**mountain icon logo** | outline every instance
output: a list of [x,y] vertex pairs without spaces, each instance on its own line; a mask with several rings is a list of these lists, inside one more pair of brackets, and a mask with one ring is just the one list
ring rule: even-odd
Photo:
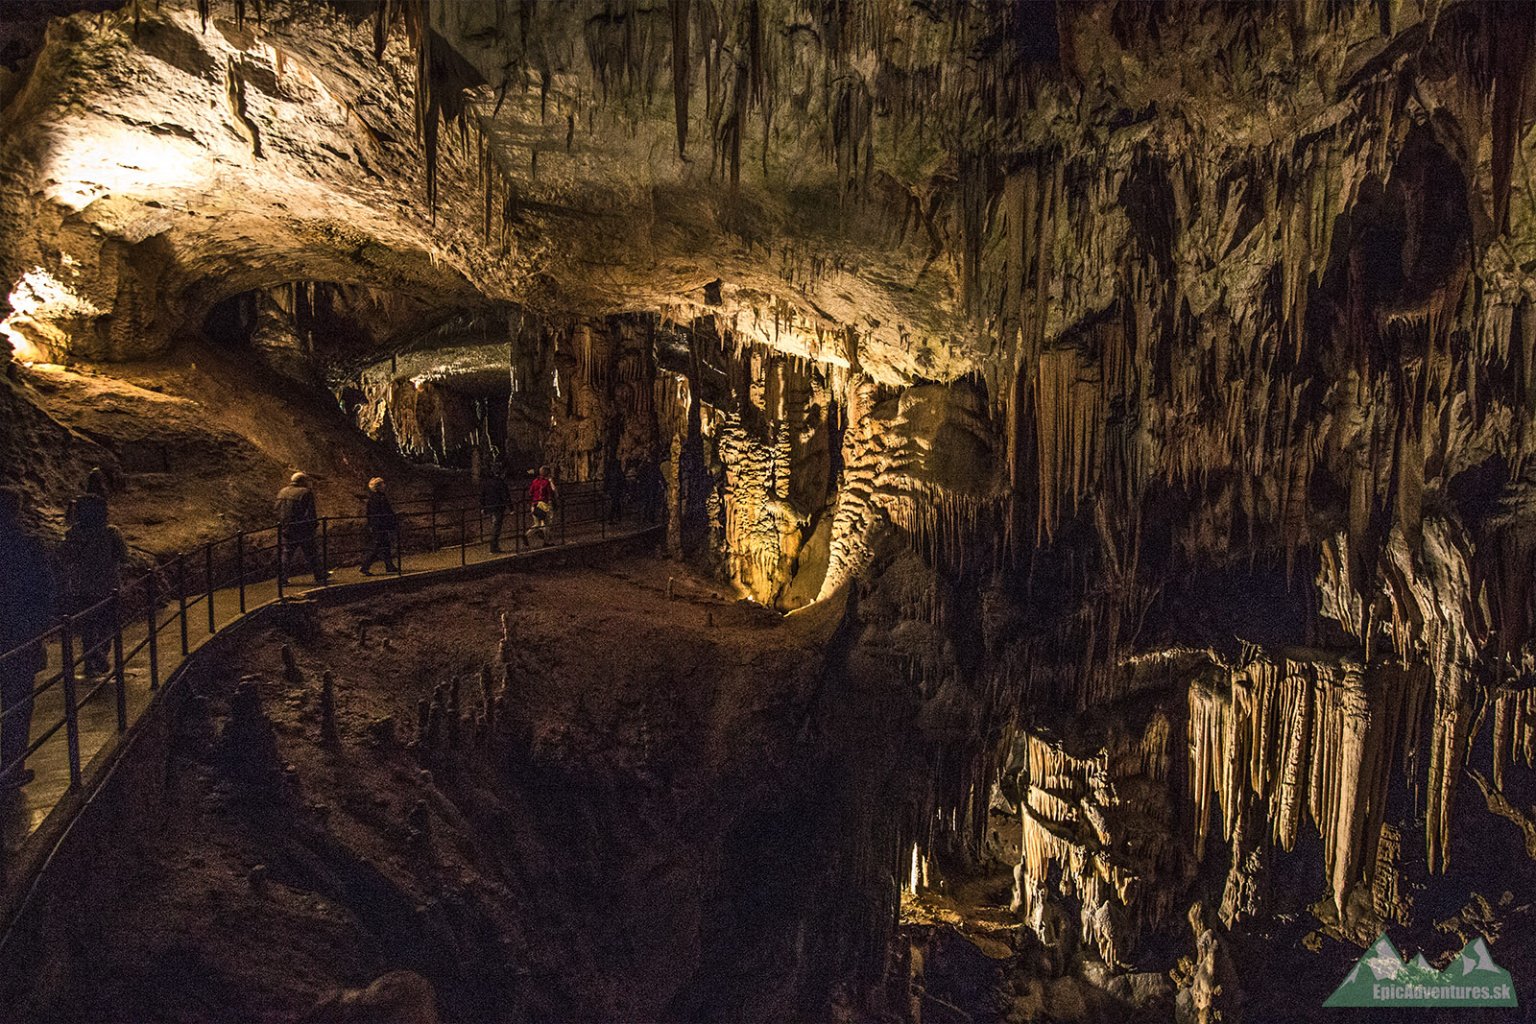
[[1518,1005],[1511,975],[1494,962],[1485,939],[1480,936],[1471,940],[1444,970],[1436,971],[1420,953],[1407,962],[1384,932],[1360,958],[1343,981],[1323,1005],[1328,1008],[1397,1006],[1408,1007],[1513,1007]]

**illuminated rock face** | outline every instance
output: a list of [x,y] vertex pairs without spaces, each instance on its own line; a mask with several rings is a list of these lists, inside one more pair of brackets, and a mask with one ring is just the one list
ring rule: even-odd
[[7,105],[0,211],[5,226],[4,275],[22,301],[13,301],[6,333],[46,357],[136,358],[162,350],[173,340],[193,334],[212,304],[239,292],[301,279],[346,282],[474,300],[463,257],[465,232],[434,232],[428,217],[404,197],[418,177],[418,146],[394,125],[408,122],[408,97],[392,87],[389,62],[373,66],[366,79],[353,73],[363,52],[303,14],[288,23],[290,35],[263,41],[216,18],[204,31],[194,10],[170,6],[143,21],[135,37],[131,12],[55,20],[30,72]]
[[1305,859],[1328,927],[1353,938],[1393,913],[1397,866],[1434,878],[1468,853],[1453,824],[1472,810],[1458,780],[1471,770],[1511,849],[1520,850],[1536,739],[1528,460],[1536,433],[1536,197],[1517,169],[1536,161],[1530,4],[1395,3],[986,5],[694,3],[432,5],[428,30],[358,24],[318,7],[275,8],[260,27],[169,2],[135,33],[128,15],[58,21],[5,108],[0,184],[7,334],[25,357],[129,358],[161,350],[231,296],[316,281],[343,290],[359,344],[284,342],[295,307],[262,305],[272,350],[303,352],[347,399],[359,427],[417,457],[462,463],[470,450],[557,465],[565,479],[659,478],[670,545],[763,603],[786,609],[854,593],[852,666],[913,689],[925,710],[914,730],[942,751],[930,787],[913,798],[890,871],[906,878],[908,851],[975,842],[997,789],[1019,841],[1016,908],[1043,938],[1071,931],[1108,963],[1127,962],[1146,935],[1179,933],[1198,890],[1226,928],[1270,912],[1275,862]]

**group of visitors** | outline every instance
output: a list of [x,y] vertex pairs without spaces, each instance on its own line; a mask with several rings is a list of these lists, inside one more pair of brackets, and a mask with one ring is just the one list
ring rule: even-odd
[[[504,466],[498,464],[482,476],[480,494],[482,515],[491,520],[489,552],[499,554],[502,550],[500,543],[506,515],[512,501],[512,492]],[[535,536],[539,536],[541,547],[549,543],[549,528],[558,491],[551,474],[549,465],[541,466],[528,488],[527,495],[531,524],[525,532],[525,537],[530,544]]]
[[[279,491],[274,509],[277,517],[279,538],[279,584],[286,587],[296,554],[301,555],[317,583],[328,583],[329,574],[321,556],[317,541],[320,525],[318,506],[310,479],[304,472],[293,473],[288,485]],[[387,573],[397,572],[399,521],[388,496],[385,479],[375,476],[368,483],[364,501],[368,545],[360,569],[362,575],[371,576],[373,565],[382,560]]]
[[[311,482],[305,473],[298,472],[278,494],[275,509],[280,537],[279,578],[285,586],[296,555],[302,555],[317,583],[326,583],[329,577],[316,546],[320,519]],[[386,573],[398,572],[400,520],[390,501],[383,477],[370,479],[364,501],[368,545],[360,568],[361,575],[371,576],[374,565],[382,560]],[[499,465],[482,477],[480,495],[482,514],[491,520],[489,551],[501,554],[501,538],[507,512],[513,500],[504,468]],[[525,533],[530,543],[536,535],[545,546],[549,543],[548,531],[558,490],[547,466],[541,466],[528,488],[527,496],[532,524]]]
[[[310,479],[304,472],[297,472],[291,477],[289,484],[279,491],[274,509],[278,520],[280,585],[287,586],[295,555],[302,555],[316,582],[323,584],[330,578],[317,544],[320,521],[317,503]],[[385,480],[375,476],[368,483],[364,501],[368,546],[360,568],[361,575],[371,576],[373,566],[381,560],[388,573],[399,571],[397,563],[399,520],[388,497]]]
[[[55,559],[23,528],[21,492],[0,487],[0,791],[16,790],[35,776],[25,767],[37,675],[48,663],[48,646],[40,639],[54,623],[56,590],[70,622],[76,668],[88,679],[106,676],[113,668],[112,652],[114,611],[111,599],[121,585],[121,568],[128,554],[122,534],[109,521],[107,476],[98,467],[88,473],[82,490],[66,511],[66,533]],[[284,586],[300,555],[317,583],[327,583],[328,573],[318,546],[321,518],[310,477],[298,471],[277,494],[278,576]],[[364,501],[368,543],[360,572],[368,577],[380,561],[389,573],[398,571],[400,519],[392,506],[383,477],[370,479]],[[491,552],[500,553],[504,521],[513,497],[504,467],[499,467],[481,480],[481,507],[491,521]],[[558,491],[547,466],[542,466],[526,490],[532,524],[526,532],[530,543],[536,535],[545,545]]]

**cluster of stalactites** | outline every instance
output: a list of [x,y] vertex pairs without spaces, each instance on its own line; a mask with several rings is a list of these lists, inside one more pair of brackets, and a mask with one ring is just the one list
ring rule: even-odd
[[1283,657],[1273,660],[1252,651],[1246,665],[1229,669],[1214,668],[1189,688],[1189,774],[1195,809],[1196,856],[1203,860],[1214,800],[1220,806],[1220,834],[1230,842],[1251,802],[1267,820],[1272,839],[1288,852],[1293,848],[1305,815],[1323,840],[1324,861],[1331,892],[1342,916],[1354,885],[1374,870],[1394,757],[1401,749],[1406,762],[1418,758],[1418,728],[1424,709],[1429,684],[1425,670],[1382,665],[1365,670],[1357,664]]
[[1321,614],[1334,619],[1359,642],[1367,666],[1391,660],[1425,667],[1434,692],[1426,781],[1426,853],[1430,870],[1444,869],[1450,857],[1450,817],[1457,783],[1482,717],[1476,711],[1476,670],[1486,634],[1488,607],[1484,588],[1474,592],[1470,565],[1472,545],[1467,533],[1452,520],[1437,516],[1423,520],[1416,543],[1402,527],[1394,527],[1369,570],[1363,556],[1343,533],[1324,545],[1318,578]]
[[941,564],[954,571],[962,573],[973,567],[970,559],[976,553],[972,539],[997,518],[997,503],[989,498],[964,494],[932,485],[920,484],[889,500],[888,513],[893,524],[903,530],[909,543],[932,564]]
[[1093,756],[1081,757],[1067,752],[1062,745],[1034,732],[1022,733],[1014,745],[1020,783],[1021,861],[1016,873],[1015,905],[1027,923],[1045,942],[1054,943],[1062,912],[1050,895],[1051,882],[1062,896],[1077,896],[1080,938],[1097,949],[1106,964],[1120,964],[1140,924],[1158,925],[1172,904],[1154,899],[1138,903],[1138,880],[1167,866],[1156,859],[1156,844],[1135,829],[1135,816],[1144,809],[1125,806],[1119,788],[1128,780],[1157,784],[1166,783],[1171,761],[1171,728],[1168,719],[1159,713],[1138,733],[1115,733]]
[[[1371,309],[1367,285],[1352,277],[1332,328],[1309,308],[1338,249],[1333,233],[1368,190],[1388,181],[1418,122],[1401,85],[1419,72],[1411,59],[1359,85],[1356,100],[1287,135],[1234,155],[1229,142],[1174,132],[1123,152],[1035,149],[962,203],[962,282],[967,307],[1003,341],[991,384],[1005,410],[1011,492],[1028,509],[1002,524],[1009,534],[1033,515],[1034,530],[1008,539],[1018,549],[1047,540],[1094,490],[1109,495],[1118,516],[1134,517],[1147,480],[1199,490],[1229,487],[1247,537],[1190,538],[1203,551],[1276,543],[1289,553],[1312,544],[1309,487],[1320,465],[1344,479],[1358,541],[1364,511],[1381,504],[1411,530],[1422,513],[1425,465],[1457,466],[1453,430],[1436,430],[1464,394],[1479,440],[1519,464],[1529,439],[1530,342],[1503,288],[1466,303],[1469,259],[1410,307]],[[1466,34],[1464,78],[1494,92],[1493,218],[1503,222],[1511,206],[1507,161],[1526,112],[1513,95],[1531,75],[1529,11],[1464,11],[1441,28],[1447,39]],[[1316,360],[1341,391],[1331,432],[1320,431]],[[1372,357],[1380,335],[1405,352],[1425,353],[1424,363]],[[1472,202],[1482,195],[1483,165],[1473,162],[1465,171]],[[1495,54],[1485,44],[1506,26],[1511,46]],[[1466,127],[1469,137],[1487,132],[1482,120]],[[1420,229],[1409,222],[1409,249]],[[1085,275],[1076,268],[1115,268]]]
[[1494,786],[1500,790],[1504,789],[1505,769],[1510,762],[1523,763],[1527,768],[1536,767],[1536,689],[1527,689],[1497,691],[1493,696],[1493,763],[1492,774]]

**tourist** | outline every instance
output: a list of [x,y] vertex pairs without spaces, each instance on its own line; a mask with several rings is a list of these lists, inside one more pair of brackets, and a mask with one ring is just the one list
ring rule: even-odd
[[319,522],[316,500],[308,477],[303,472],[295,472],[289,482],[278,494],[275,509],[278,517],[279,579],[281,585],[287,585],[288,573],[294,551],[302,552],[317,584],[327,582],[327,574],[320,561],[316,540]]
[[528,488],[528,499],[534,524],[527,530],[527,536],[530,542],[535,533],[539,534],[542,546],[549,545],[548,524],[553,511],[553,502],[557,496],[558,490],[550,475],[550,466],[542,466]]
[[108,510],[104,494],[93,491],[92,477],[97,477],[99,490],[104,491],[96,471],[87,479],[87,491],[73,501],[71,520],[59,552],[64,571],[68,612],[74,617],[80,643],[79,656],[87,675],[97,676],[105,674],[110,666],[111,608],[105,605],[120,585],[122,564],[128,552],[120,532],[108,523]]
[[47,556],[41,545],[23,531],[20,521],[20,494],[14,490],[0,489],[0,578],[0,663],[0,748],[0,789],[13,790],[32,780],[33,772],[25,768],[25,752],[29,743],[35,675],[46,666],[46,652],[42,643],[27,643],[48,629],[52,619],[53,587]]
[[655,525],[661,518],[664,510],[666,484],[659,463],[654,460],[647,460],[640,469],[640,487],[643,503],[643,520],[648,525]]
[[606,522],[617,522],[621,517],[626,494],[626,480],[624,466],[617,454],[610,450],[604,462],[603,484],[605,501],[604,516]]
[[372,575],[371,568],[375,561],[382,558],[387,572],[393,573],[397,571],[395,549],[399,526],[398,518],[387,495],[383,478],[376,477],[369,481],[366,503],[366,514],[370,545],[360,570],[363,576]]
[[480,485],[480,499],[482,516],[489,516],[491,521],[490,553],[501,553],[500,539],[507,509],[511,502],[511,492],[504,475],[502,466],[498,463],[494,463],[482,477]]
[[83,492],[73,500],[66,512],[66,526],[72,525],[81,514],[83,508],[85,517],[106,521],[108,492],[104,473],[100,467],[93,467],[87,474]]

